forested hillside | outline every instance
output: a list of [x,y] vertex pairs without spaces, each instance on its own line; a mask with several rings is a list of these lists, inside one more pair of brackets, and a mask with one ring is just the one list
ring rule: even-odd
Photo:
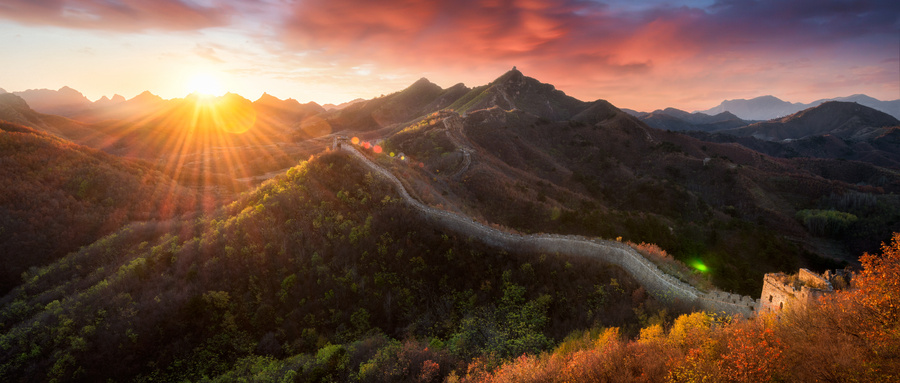
[[180,214],[198,209],[201,199],[193,192],[177,185],[157,171],[149,163],[125,160],[63,140],[57,137],[16,124],[0,121],[0,195],[0,261],[4,265],[0,271],[0,294],[23,282],[20,275],[31,266],[42,266],[107,234],[117,230],[127,222],[139,220],[166,220]]
[[[180,221],[165,227],[153,223],[133,224],[27,277],[27,282],[4,298],[0,315],[0,376],[6,380],[183,380],[216,375],[266,356],[298,362],[296,376],[301,380],[368,380],[445,376],[478,355],[498,360],[544,350],[574,330],[594,325],[617,326],[636,333],[640,323],[667,313],[619,268],[553,254],[509,254],[432,227],[398,199],[386,182],[374,177],[346,154],[329,153],[296,167],[217,213],[198,220]],[[396,370],[404,358],[424,361]]]

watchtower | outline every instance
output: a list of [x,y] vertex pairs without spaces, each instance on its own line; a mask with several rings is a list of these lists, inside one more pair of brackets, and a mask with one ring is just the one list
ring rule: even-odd
[[[770,312],[778,312],[782,310],[805,307],[813,303],[819,298],[833,292],[834,288],[830,279],[802,267],[797,274],[789,275],[782,273],[769,273],[764,276],[764,283],[760,300],[760,307],[759,312],[763,313]],[[826,273],[826,276],[831,276],[831,273]]]

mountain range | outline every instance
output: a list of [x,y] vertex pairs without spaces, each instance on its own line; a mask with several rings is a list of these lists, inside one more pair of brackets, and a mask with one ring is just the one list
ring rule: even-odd
[[[718,289],[758,298],[765,273],[806,268],[821,270],[855,265],[858,254],[877,251],[900,227],[900,170],[897,166],[898,120],[857,103],[828,102],[775,121],[747,121],[724,111],[709,115],[666,109],[645,114],[624,111],[605,100],[580,101],[513,68],[486,85],[441,87],[424,78],[399,91],[335,109],[264,95],[254,102],[233,94],[165,100],[146,92],[127,101],[115,96],[61,116],[37,111],[16,94],[0,94],[0,154],[2,185],[21,190],[0,195],[0,248],[20,262],[3,277],[7,291],[0,300],[0,380],[138,381],[237,380],[236,373],[266,379],[273,370],[298,381],[437,381],[479,366],[551,350],[574,339],[598,343],[590,328],[614,328],[649,345],[651,330],[697,308],[697,301],[672,299],[644,285],[628,269],[587,257],[527,245],[525,233],[553,242],[570,235],[643,257],[671,283],[684,283],[719,294]],[[847,159],[833,154],[839,142],[860,154]],[[502,246],[500,238],[520,238],[520,246]],[[466,232],[464,223],[478,222],[479,233]]]
[[[644,122],[661,129],[676,130],[698,130],[709,131],[736,127],[740,120],[753,121],[776,119],[831,101],[854,102],[884,112],[900,120],[900,99],[891,101],[882,101],[863,94],[856,94],[850,96],[816,100],[810,103],[788,102],[771,95],[757,97],[752,99],[740,99],[726,100],[715,107],[690,113],[674,108],[669,108],[648,112],[641,112],[623,108],[622,110],[639,118],[650,118]],[[58,90],[40,89],[32,89],[12,93],[23,98],[35,110],[44,113],[73,117],[83,113],[87,110],[102,108],[128,101],[120,95],[114,95],[111,99],[104,96],[93,103],[79,92],[69,87],[63,87]],[[367,100],[359,98],[348,102],[339,104],[326,104],[321,107],[325,110],[336,111]],[[132,99],[144,104],[163,100],[149,92],[145,92]],[[667,117],[673,117],[683,121],[687,121],[689,125],[677,120],[673,121]],[[487,102],[501,103],[506,102],[492,99]],[[0,88],[0,94],[7,92]],[[264,93],[263,97],[272,97]]]
[[[851,96],[817,100],[808,104],[787,102],[772,96],[762,96],[751,99],[737,99],[723,101],[720,105],[706,110],[690,113],[674,108],[669,108],[648,112],[642,112],[626,109],[621,109],[657,129],[684,131],[691,130],[712,131],[742,127],[761,120],[777,119],[831,101],[854,102],[883,112],[900,119],[900,100],[888,101],[881,101],[865,95],[857,94]],[[82,121],[95,122],[103,119],[123,118],[137,114],[151,106],[163,103],[165,100],[149,92],[145,92],[129,100],[119,95],[115,95],[111,98],[103,97],[92,103],[79,92],[68,87],[64,87],[58,90],[34,89],[12,93],[21,97],[38,112],[69,117]],[[305,105],[312,111],[331,111],[336,112],[349,106],[368,101],[363,99],[356,99],[339,105],[327,104],[321,107],[312,102]],[[486,101],[482,99],[477,100],[483,103],[502,105],[508,104],[507,100],[488,97]],[[463,98],[465,102],[454,106],[479,109],[481,104],[466,105],[473,98]],[[467,89],[461,83],[452,88],[456,90]],[[265,94],[260,99],[275,99],[271,95]],[[544,107],[536,104],[531,106]]]

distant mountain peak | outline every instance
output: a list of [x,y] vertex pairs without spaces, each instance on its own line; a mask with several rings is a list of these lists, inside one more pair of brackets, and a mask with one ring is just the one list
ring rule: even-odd
[[163,100],[161,97],[154,94],[147,90],[144,91],[128,101],[147,102],[162,102]]
[[408,92],[433,91],[439,91],[442,89],[438,85],[433,83],[426,78],[424,76],[418,80],[402,91],[403,93]]
[[772,95],[765,95],[763,96],[759,96],[752,99],[750,100],[766,101],[770,101],[785,102],[787,101],[782,100],[779,98]]
[[840,118],[848,118],[855,117],[872,127],[881,127],[900,124],[900,121],[885,113],[860,104],[856,102],[832,101],[826,101],[819,105],[811,108],[806,109],[781,119],[781,121],[801,120],[818,118],[823,121],[814,121],[814,123],[821,124],[826,121],[833,121]]
[[111,98],[104,95],[99,100],[94,101],[93,105],[97,107],[107,107],[127,101],[121,96],[116,94]]
[[279,103],[283,101],[283,100],[264,92],[258,99],[253,102],[255,103]]

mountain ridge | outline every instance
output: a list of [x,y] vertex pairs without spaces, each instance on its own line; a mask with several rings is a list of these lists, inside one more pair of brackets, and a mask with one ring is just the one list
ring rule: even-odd
[[743,136],[750,136],[771,141],[776,141],[790,139],[797,139],[828,134],[850,140],[859,140],[877,133],[881,128],[900,125],[900,121],[886,113],[853,102],[827,101],[817,106],[808,108],[782,118],[751,124],[741,128],[722,130],[721,133]]

